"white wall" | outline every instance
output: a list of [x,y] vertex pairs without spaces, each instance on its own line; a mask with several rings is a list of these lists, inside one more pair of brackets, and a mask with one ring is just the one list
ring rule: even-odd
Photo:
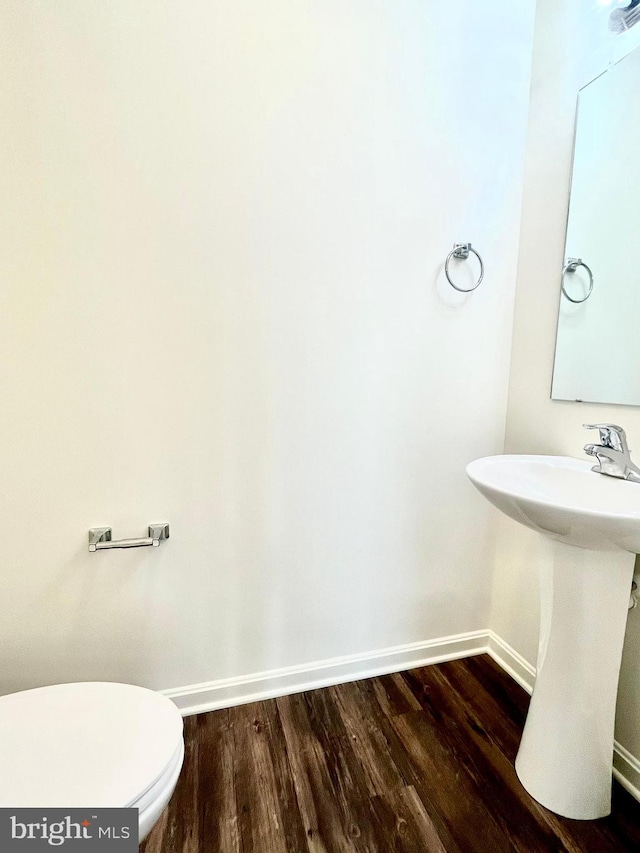
[[[607,19],[611,7],[581,0],[538,0],[535,31],[532,93],[528,137],[513,346],[505,452],[562,454],[579,457],[589,436],[581,427],[584,422],[620,422],[627,430],[631,447],[640,452],[640,408],[551,401],[550,391],[559,296],[559,276],[563,258],[571,163],[576,94],[579,88],[640,43],[640,27],[616,38],[607,33]],[[538,606],[537,535],[504,518],[500,523],[491,627],[534,664],[537,650]],[[634,610],[629,617],[618,705],[617,739],[636,756],[640,756],[640,612]]]
[[[503,447],[534,2],[407,0],[244,0],[176,2],[152,0],[1,0],[0,76],[2,192],[0,431],[0,687],[4,692],[67,679],[117,679],[168,688],[484,628],[489,618],[494,539],[492,510],[465,480],[464,463]],[[454,241],[471,240],[483,254],[488,274],[481,288],[468,298],[444,284],[441,264]],[[88,555],[87,528],[111,524],[115,538],[140,535],[154,521],[170,521],[173,538],[159,548]]]

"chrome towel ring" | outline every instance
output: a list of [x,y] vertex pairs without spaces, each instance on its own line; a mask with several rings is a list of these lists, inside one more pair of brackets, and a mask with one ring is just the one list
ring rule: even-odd
[[[571,302],[575,304],[579,304],[585,302],[591,295],[594,285],[594,277],[590,267],[579,258],[568,258],[567,262],[562,271],[561,286],[563,295]],[[576,299],[570,296],[565,289],[564,284],[565,276],[568,272],[574,274],[579,267],[583,267],[587,271],[589,278],[589,288],[587,294],[581,299]]]
[[[444,267],[446,277],[451,286],[456,290],[463,293],[467,293],[475,290],[482,282],[484,275],[484,265],[481,257],[477,251],[473,248],[471,243],[454,244],[453,250],[449,253],[446,259]],[[476,256],[479,262],[480,268],[480,274],[478,279],[474,286],[466,289],[458,286],[452,279],[449,272],[449,265],[452,258],[459,260],[467,260],[470,252]]]

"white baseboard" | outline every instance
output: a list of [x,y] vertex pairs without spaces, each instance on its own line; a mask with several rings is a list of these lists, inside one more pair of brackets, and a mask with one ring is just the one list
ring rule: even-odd
[[185,716],[366,678],[483,653],[487,647],[487,631],[476,631],[359,654],[344,656],[237,677],[202,683],[163,691],[177,706]]
[[640,761],[619,743],[615,740],[614,745],[614,752],[613,775],[619,782],[636,800],[640,801]]
[[522,687],[530,694],[532,693],[536,670],[533,666],[505,641],[490,629],[487,633],[487,652],[498,665],[504,670]]
[[[486,653],[522,687],[531,694],[535,680],[535,668],[505,641],[491,630],[471,632],[359,654],[344,656],[232,678],[222,679],[163,691],[186,716],[347,682]],[[613,775],[633,797],[640,801],[640,761],[619,743],[615,741]]]

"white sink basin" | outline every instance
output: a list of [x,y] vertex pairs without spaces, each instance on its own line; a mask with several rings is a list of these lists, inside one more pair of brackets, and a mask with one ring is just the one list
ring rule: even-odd
[[594,462],[559,456],[502,455],[483,458],[470,463],[466,470],[471,481],[490,502],[508,516],[529,527],[567,544],[598,551],[627,551],[640,554],[640,484],[605,476],[591,471]]
[[547,808],[573,819],[595,819],[610,813],[614,725],[617,688],[636,553],[640,552],[640,485],[592,472],[592,462],[567,457],[506,455],[483,458],[469,464],[466,471],[472,482],[493,505],[521,524],[546,535],[531,552],[532,564],[538,555],[540,574],[540,634],[535,685],[515,769],[525,789]]

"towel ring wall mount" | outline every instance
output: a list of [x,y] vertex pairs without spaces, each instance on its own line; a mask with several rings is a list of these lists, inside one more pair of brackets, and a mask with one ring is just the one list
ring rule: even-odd
[[[444,269],[446,277],[450,285],[456,290],[463,293],[468,293],[473,291],[478,288],[482,281],[484,276],[484,265],[480,254],[473,248],[471,243],[464,243],[462,244],[455,244],[452,250],[448,255],[445,261]],[[452,279],[449,270],[449,265],[452,258],[459,260],[468,260],[470,252],[474,254],[478,260],[480,267],[480,274],[476,284],[469,288],[463,288],[457,285]]]
[[[568,258],[567,262],[562,271],[561,284],[562,294],[571,302],[575,304],[580,304],[584,302],[591,296],[594,285],[594,277],[591,268],[579,258]],[[569,295],[565,289],[565,275],[568,273],[574,274],[579,267],[583,267],[587,272],[589,279],[589,289],[585,296],[581,299],[576,299]]]

